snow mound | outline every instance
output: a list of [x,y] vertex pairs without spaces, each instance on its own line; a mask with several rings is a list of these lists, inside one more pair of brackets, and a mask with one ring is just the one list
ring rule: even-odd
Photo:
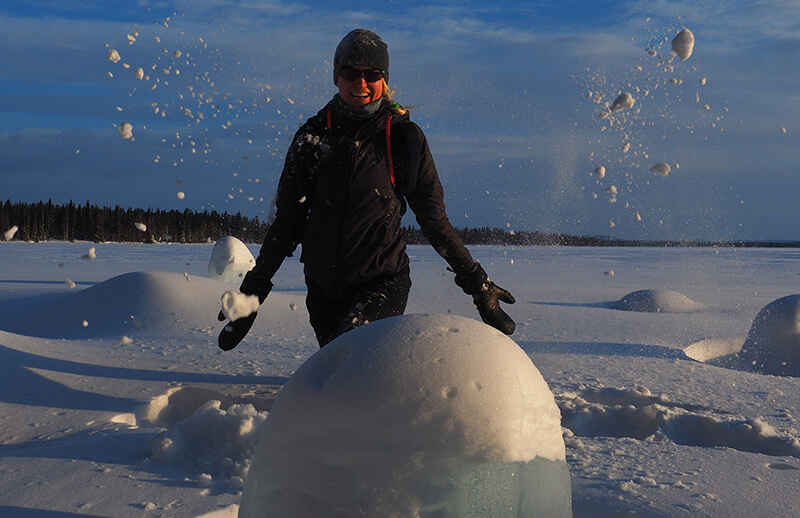
[[675,291],[659,289],[645,289],[632,292],[626,295],[619,300],[610,304],[609,307],[618,310],[640,312],[671,313],[689,313],[703,310],[704,306]]
[[289,380],[275,402],[259,440],[259,446],[246,481],[239,516],[349,516],[571,516],[571,492],[559,410],[544,379],[528,357],[509,337],[475,320],[449,315],[407,315],[374,322],[339,337],[306,361]]
[[8,302],[0,307],[0,328],[13,333],[48,338],[82,339],[96,337],[129,335],[142,331],[152,334],[185,334],[185,329],[203,329],[214,323],[213,318],[219,310],[219,293],[225,285],[200,277],[189,277],[182,274],[161,272],[133,272],[117,276],[78,292],[71,291],[61,295]]
[[240,284],[245,274],[255,266],[255,259],[253,255],[244,243],[235,237],[227,236],[218,240],[214,245],[208,267],[208,278],[213,279],[220,280],[227,283],[233,283]]
[[800,294],[794,294],[778,299],[768,304],[758,313],[753,322],[739,356],[741,361],[756,371],[768,374],[787,376],[800,376]]

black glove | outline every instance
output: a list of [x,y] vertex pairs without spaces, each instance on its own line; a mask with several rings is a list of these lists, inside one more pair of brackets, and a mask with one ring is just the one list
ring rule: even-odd
[[466,293],[473,296],[473,301],[483,321],[487,324],[499,330],[505,334],[510,335],[515,331],[516,323],[500,308],[500,301],[511,304],[515,303],[515,298],[506,290],[499,287],[489,280],[487,274],[477,262],[468,272],[456,276],[455,282]]
[[[257,315],[256,311],[245,317],[233,321],[229,321],[220,333],[218,339],[218,345],[222,350],[227,351],[231,350],[236,347],[247,334],[251,328]],[[218,320],[222,322],[226,318],[222,311],[218,315]]]
[[[247,334],[251,328],[258,312],[254,312],[248,316],[228,322],[220,333],[218,339],[218,345],[222,350],[227,351],[231,350],[236,347]],[[259,303],[262,304],[272,289],[273,285],[270,281],[258,277],[255,269],[248,272],[240,288],[240,292],[250,295],[257,295],[259,299]],[[223,322],[226,318],[221,310],[218,315],[218,320]]]

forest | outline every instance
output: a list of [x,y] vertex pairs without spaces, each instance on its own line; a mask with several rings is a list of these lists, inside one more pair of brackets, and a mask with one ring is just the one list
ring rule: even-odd
[[[52,200],[30,203],[5,201],[0,207],[0,242],[5,238],[4,233],[16,226],[12,239],[25,242],[60,241],[75,241],[133,243],[194,243],[215,242],[223,236],[233,236],[247,243],[261,244],[269,225],[259,219],[244,217],[241,213],[231,214],[214,211],[168,210],[113,207],[100,207],[87,202],[81,206],[71,201],[65,205],[54,204]],[[466,245],[547,246],[667,246],[800,247],[800,241],[783,242],[765,241],[695,241],[691,240],[663,241],[628,240],[597,236],[582,236],[534,231],[517,231],[486,227],[474,228],[457,228],[458,233]],[[405,226],[403,230],[408,244],[427,244],[427,240],[420,229],[414,226]]]

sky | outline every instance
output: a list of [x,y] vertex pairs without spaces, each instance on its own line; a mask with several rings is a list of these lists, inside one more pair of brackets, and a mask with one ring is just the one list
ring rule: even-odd
[[[420,1],[291,2],[267,0],[164,0],[68,2],[52,0],[10,0],[0,6],[0,200],[90,203],[105,206],[227,211],[266,219],[292,134],[335,94],[331,65],[336,44],[349,31],[360,26],[378,32],[390,48],[390,86],[426,134],[445,190],[448,213],[453,225],[655,240],[799,240],[800,208],[800,4],[793,1],[536,1],[532,2]],[[696,39],[691,57],[682,61],[669,44],[682,29],[689,29]],[[608,107],[623,92],[633,96],[634,106],[612,114]],[[650,171],[659,162],[671,166],[666,176]],[[128,122],[133,139],[121,138],[120,127]],[[120,61],[108,59],[114,49]],[[606,175],[593,174],[602,165]]]

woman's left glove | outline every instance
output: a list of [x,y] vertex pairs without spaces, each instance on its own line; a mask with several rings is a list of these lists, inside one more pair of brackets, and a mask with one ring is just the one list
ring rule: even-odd
[[505,334],[510,335],[515,331],[516,324],[511,317],[500,308],[500,301],[510,304],[515,303],[515,298],[506,290],[494,284],[480,265],[476,263],[469,271],[462,275],[457,275],[455,279],[456,284],[467,294],[472,295],[474,303],[483,321],[487,324],[499,330]]

